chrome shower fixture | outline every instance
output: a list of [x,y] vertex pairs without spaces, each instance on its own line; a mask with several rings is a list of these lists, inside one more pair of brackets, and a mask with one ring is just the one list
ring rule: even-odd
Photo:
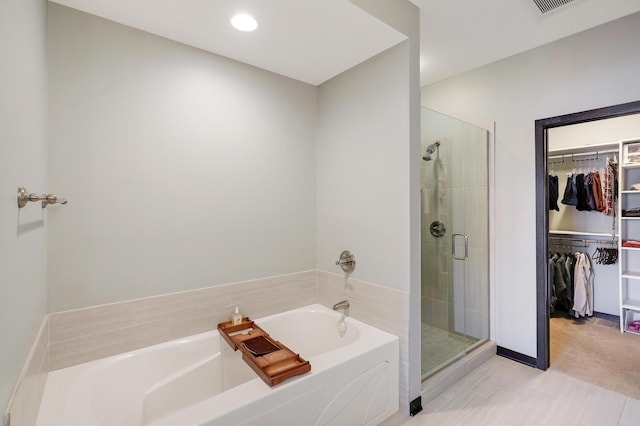
[[430,144],[426,149],[425,155],[421,158],[425,161],[431,161],[432,159],[431,155],[437,150],[440,145],[440,141],[436,141],[434,144]]

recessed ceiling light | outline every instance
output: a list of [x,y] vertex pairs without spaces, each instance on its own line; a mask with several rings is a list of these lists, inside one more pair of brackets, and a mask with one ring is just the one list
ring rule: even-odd
[[250,31],[254,31],[257,27],[257,21],[251,16],[247,14],[238,14],[231,18],[231,23],[233,27],[241,31],[249,32]]

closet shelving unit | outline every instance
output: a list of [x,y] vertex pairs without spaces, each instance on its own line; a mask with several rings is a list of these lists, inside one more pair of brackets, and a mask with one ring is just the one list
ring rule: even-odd
[[[640,207],[640,190],[633,189],[631,186],[636,183],[640,183],[640,138],[620,141],[619,185],[618,204],[618,227],[620,231],[619,246],[619,264],[620,272],[619,289],[621,310],[620,315],[620,331],[640,335],[640,330],[630,328],[629,325],[636,321],[640,321],[640,248],[623,247],[623,242],[627,240],[640,241],[640,217],[633,217],[623,216],[623,211],[636,207]],[[637,152],[637,156],[632,155]]]

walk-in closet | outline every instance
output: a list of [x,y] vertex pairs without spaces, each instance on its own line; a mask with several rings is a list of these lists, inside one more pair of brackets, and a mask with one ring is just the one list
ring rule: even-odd
[[635,355],[640,352],[640,114],[548,129],[548,170],[549,231],[548,240],[549,294],[550,366],[583,379],[599,382],[606,387],[640,398],[640,373]]

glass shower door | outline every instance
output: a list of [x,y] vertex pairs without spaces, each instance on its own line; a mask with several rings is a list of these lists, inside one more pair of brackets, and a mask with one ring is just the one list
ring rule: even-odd
[[488,255],[488,131],[445,115],[423,108],[422,113],[421,215],[422,225],[422,379],[432,375],[464,356],[471,350],[489,338]]

